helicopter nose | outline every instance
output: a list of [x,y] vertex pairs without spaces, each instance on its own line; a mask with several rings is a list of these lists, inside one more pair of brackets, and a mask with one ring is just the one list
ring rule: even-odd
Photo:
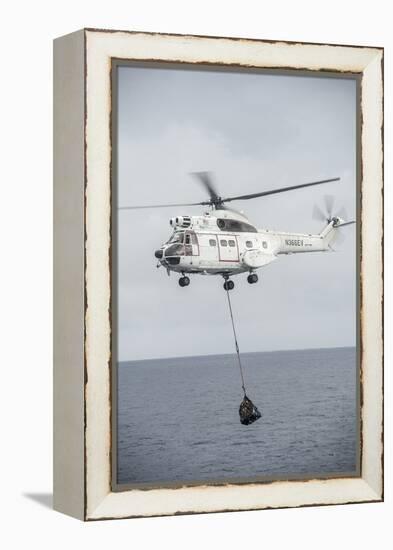
[[159,249],[157,250],[156,250],[154,254],[157,259],[162,259],[163,255],[163,250]]

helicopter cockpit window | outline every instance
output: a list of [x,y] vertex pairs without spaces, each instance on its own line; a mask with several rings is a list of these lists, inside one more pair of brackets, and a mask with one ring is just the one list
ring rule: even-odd
[[256,233],[257,229],[251,225],[247,223],[238,220],[219,218],[217,221],[217,225],[221,230],[237,232],[251,232]]
[[165,251],[165,257],[174,256],[180,256],[184,255],[184,245],[180,243],[174,243],[169,246]]
[[175,232],[171,237],[168,242],[169,243],[183,243],[184,241],[184,232]]

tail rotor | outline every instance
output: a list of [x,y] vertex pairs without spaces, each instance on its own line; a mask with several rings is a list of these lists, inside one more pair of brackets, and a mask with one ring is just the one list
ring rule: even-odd
[[328,223],[335,219],[338,219],[343,221],[347,219],[347,213],[345,207],[341,207],[336,214],[333,214],[334,208],[335,199],[333,195],[324,195],[324,207],[323,211],[316,203],[313,208],[313,212],[312,216],[314,220],[321,221]]
[[[333,195],[324,195],[324,208],[322,209],[316,204],[314,205],[312,214],[312,218],[317,221],[323,222],[329,224],[333,221],[333,228],[338,229],[344,226],[354,224],[356,221],[344,221],[348,219],[346,208],[342,207],[338,210],[336,214],[333,214],[334,208],[335,199]],[[335,242],[339,245],[343,243],[345,239],[344,235],[341,231],[337,231],[335,237]]]

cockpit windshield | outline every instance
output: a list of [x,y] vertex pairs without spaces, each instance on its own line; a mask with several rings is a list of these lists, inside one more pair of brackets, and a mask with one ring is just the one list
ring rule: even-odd
[[185,248],[183,244],[177,242],[175,243],[171,243],[165,250],[165,257],[176,256],[184,256],[185,254]]
[[184,241],[184,232],[175,231],[173,234],[167,242],[167,244],[178,243],[183,243]]

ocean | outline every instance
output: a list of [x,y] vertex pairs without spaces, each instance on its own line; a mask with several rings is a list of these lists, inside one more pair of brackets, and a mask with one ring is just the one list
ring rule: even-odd
[[264,477],[285,479],[294,476],[355,474],[357,459],[357,376],[355,348],[335,348],[241,354],[247,393],[262,413],[262,418],[248,427],[240,424],[238,410],[242,397],[240,375],[235,355],[217,355],[125,362],[118,363],[117,480],[118,484],[132,484],[187,483],[203,481],[247,480]]

